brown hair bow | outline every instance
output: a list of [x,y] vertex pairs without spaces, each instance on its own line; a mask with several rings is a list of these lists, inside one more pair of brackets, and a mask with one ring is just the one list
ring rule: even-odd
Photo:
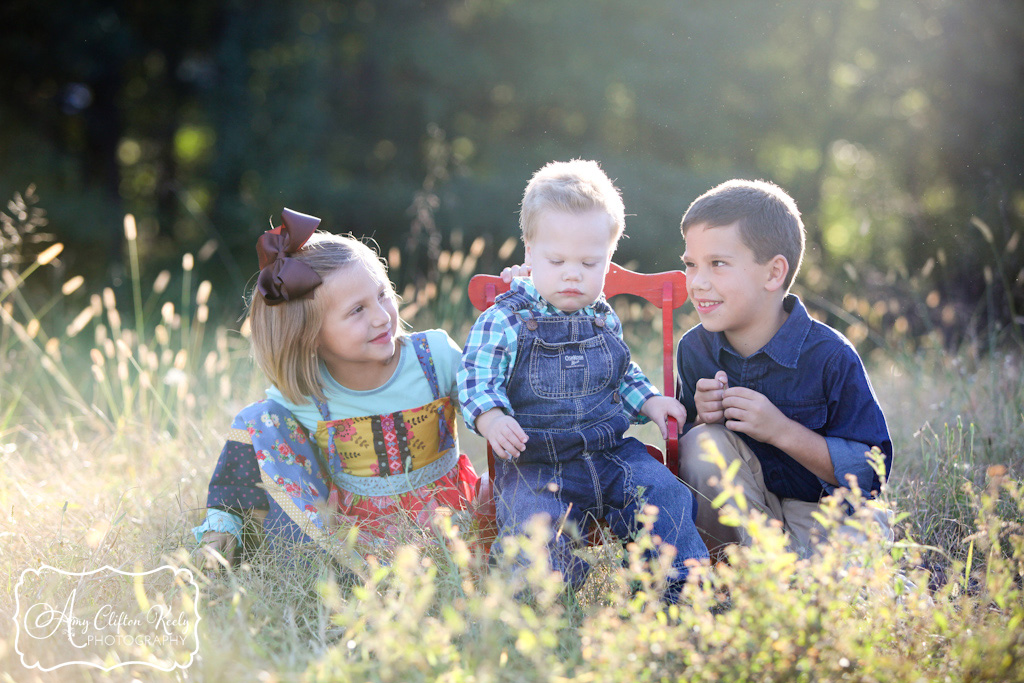
[[318,227],[321,219],[285,208],[282,213],[282,225],[267,231],[258,239],[257,246],[260,268],[257,284],[258,290],[269,306],[309,296],[315,288],[322,283],[321,277],[307,264],[289,256],[301,248]]

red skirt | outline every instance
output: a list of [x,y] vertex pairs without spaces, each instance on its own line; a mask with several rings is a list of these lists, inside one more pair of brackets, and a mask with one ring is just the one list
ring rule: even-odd
[[393,496],[367,496],[336,488],[336,534],[344,535],[346,527],[357,527],[360,544],[376,545],[382,540],[388,543],[415,543],[428,537],[435,538],[431,530],[434,521],[439,512],[445,514],[469,509],[476,493],[479,477],[466,454],[460,454],[457,462],[448,472],[432,483],[402,494]]

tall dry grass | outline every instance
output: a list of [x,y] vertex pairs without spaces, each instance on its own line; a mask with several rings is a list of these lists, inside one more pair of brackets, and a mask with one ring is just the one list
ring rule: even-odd
[[[211,321],[212,287],[194,276],[194,259],[186,254],[179,272],[144,277],[134,221],[124,223],[130,277],[127,291],[93,290],[79,278],[70,277],[51,299],[34,300],[32,281],[53,264],[60,247],[8,243],[0,296],[0,545],[6,588],[0,598],[4,614],[13,614],[14,583],[26,568],[46,565],[83,572],[105,565],[131,570],[169,564],[193,569],[202,591],[198,659],[171,674],[136,665],[104,673],[77,665],[49,675],[23,667],[14,648],[13,621],[0,625],[0,680],[248,680],[433,681],[842,680],[861,681],[1024,680],[1024,528],[1024,495],[1021,489],[1024,406],[1020,353],[993,352],[987,343],[966,344],[955,354],[893,338],[870,357],[869,370],[891,426],[898,456],[884,498],[900,516],[898,543],[890,552],[879,543],[853,548],[838,541],[810,562],[789,554],[777,529],[754,515],[735,518],[761,541],[754,549],[736,549],[729,565],[696,571],[679,607],[666,608],[657,600],[666,568],[646,566],[638,559],[650,536],[626,547],[611,543],[590,552],[597,568],[580,594],[566,595],[552,575],[487,566],[461,531],[442,522],[447,543],[396,549],[393,556],[338,565],[301,557],[263,556],[234,570],[205,576],[197,567],[190,527],[202,517],[206,485],[233,413],[262,394],[263,382],[248,359],[246,331],[230,321]],[[486,246],[478,242],[439,258],[436,285],[405,291],[403,314],[416,327],[441,326],[462,339],[473,317],[463,292]],[[616,304],[640,364],[657,368],[657,315],[629,300]],[[509,541],[508,554],[542,555],[545,531],[536,527],[525,538]],[[463,443],[481,463],[480,442],[464,438]],[[688,328],[693,316],[680,314],[676,330]]]

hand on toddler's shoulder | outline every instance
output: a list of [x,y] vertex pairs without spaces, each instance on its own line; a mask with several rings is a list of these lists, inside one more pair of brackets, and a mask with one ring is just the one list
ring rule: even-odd
[[523,264],[504,268],[500,274],[501,279],[506,283],[510,283],[516,277],[528,277],[531,273],[531,266]]

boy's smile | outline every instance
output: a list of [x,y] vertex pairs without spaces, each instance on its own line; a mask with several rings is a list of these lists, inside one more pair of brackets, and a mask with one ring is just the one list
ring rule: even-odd
[[525,263],[532,267],[532,279],[541,297],[564,313],[572,313],[593,303],[601,295],[613,248],[614,220],[606,213],[597,209],[581,213],[570,213],[557,210],[545,210],[538,215],[534,237],[526,246]]
[[709,314],[722,303],[720,300],[694,299],[694,304],[698,314]]
[[686,249],[682,258],[686,270],[688,294],[705,329],[712,332],[723,332],[731,345],[744,356],[753,354],[769,341],[786,317],[780,304],[785,292],[782,283],[789,264],[779,274],[780,264],[787,263],[780,255],[762,264],[757,262],[754,253],[743,241],[737,224],[720,227],[698,224],[688,229],[686,236]]

